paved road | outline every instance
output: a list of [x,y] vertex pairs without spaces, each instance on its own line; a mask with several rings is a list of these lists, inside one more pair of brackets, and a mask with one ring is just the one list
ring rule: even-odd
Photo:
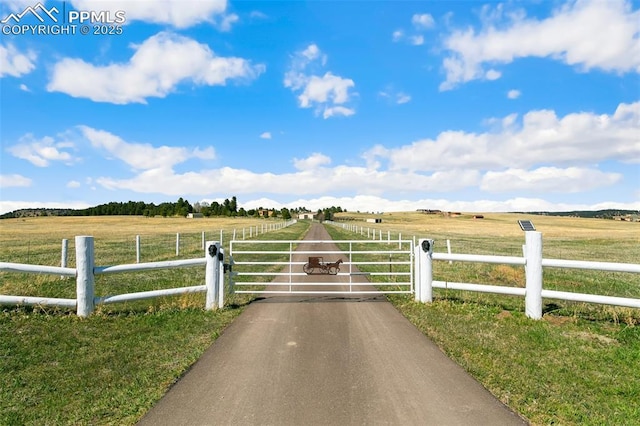
[[[298,296],[294,297],[271,297],[251,304],[225,331],[190,370],[141,421],[140,425],[520,425],[527,424],[495,398],[411,324],[383,297],[373,297]],[[315,224],[307,235],[308,240],[330,239],[323,227]]]

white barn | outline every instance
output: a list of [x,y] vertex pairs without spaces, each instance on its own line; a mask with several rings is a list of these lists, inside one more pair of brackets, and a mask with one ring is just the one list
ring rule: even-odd
[[299,213],[298,215],[298,219],[302,220],[307,219],[313,220],[315,218],[315,214],[311,212],[306,212],[302,213]]

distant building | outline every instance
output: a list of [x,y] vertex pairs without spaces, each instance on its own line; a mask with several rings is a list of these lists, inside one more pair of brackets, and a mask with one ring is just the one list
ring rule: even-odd
[[306,220],[311,220],[315,219],[315,214],[311,212],[304,212],[298,214],[298,219],[303,220],[308,219]]
[[380,218],[372,218],[365,220],[370,223],[382,223],[382,219]]
[[201,218],[203,218],[204,217],[202,213],[188,213],[187,216],[188,219]]

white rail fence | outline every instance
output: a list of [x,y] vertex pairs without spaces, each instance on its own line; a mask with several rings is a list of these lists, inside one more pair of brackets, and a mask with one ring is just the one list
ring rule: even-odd
[[[543,288],[543,267],[550,267],[580,269],[617,272],[640,273],[640,264],[602,262],[552,259],[544,259],[542,255],[542,233],[534,231],[526,231],[525,236],[524,257],[508,256],[433,253],[433,240],[421,238],[415,248],[414,260],[416,264],[414,270],[416,274],[415,280],[416,284],[415,300],[425,303],[433,302],[433,288],[438,288],[520,296],[525,297],[525,312],[528,317],[535,319],[542,319],[542,299],[547,298],[570,301],[601,304],[624,307],[640,308],[640,299],[548,290]],[[439,281],[433,279],[433,273],[432,264],[434,260],[488,263],[498,264],[521,265],[525,267],[526,284],[524,288],[471,283],[466,283]]]
[[[230,239],[235,240],[241,239],[242,240],[250,239],[269,232],[279,230],[289,226],[297,222],[296,220],[289,220],[287,221],[257,225],[246,228],[232,230],[226,232],[231,234]],[[143,251],[142,247],[143,239],[141,235],[136,235],[135,239],[136,263],[140,263],[142,257]],[[69,239],[63,239],[61,249],[61,266],[66,267],[68,260],[68,253]],[[179,256],[184,244],[184,238],[181,239],[181,233],[175,233],[175,256]],[[201,232],[201,249],[205,249],[207,233],[204,231]],[[219,240],[221,247],[223,244],[225,231],[221,229],[219,232]]]
[[[219,242],[206,242],[205,253],[203,258],[95,267],[93,236],[76,236],[76,268],[0,262],[0,271],[19,272],[56,275],[66,277],[76,277],[76,299],[0,295],[0,304],[19,305],[37,305],[76,308],[78,315],[83,317],[91,314],[96,305],[138,300],[164,296],[198,292],[207,292],[205,309],[213,309],[224,306],[224,255]],[[543,267],[564,268],[633,273],[640,273],[640,264],[552,259],[544,259],[542,255],[542,233],[534,231],[526,231],[523,257],[509,256],[433,253],[433,239],[420,239],[413,251],[415,300],[427,303],[433,301],[433,288],[437,288],[521,296],[525,298],[525,312],[528,317],[539,320],[542,316],[542,298],[640,308],[640,299],[550,290],[543,288]],[[95,297],[95,275],[205,265],[205,283],[199,286],[183,287],[101,297]],[[525,288],[485,284],[439,281],[433,279],[433,260],[440,261],[473,262],[525,266]],[[232,279],[233,273],[229,273],[229,286],[233,286]],[[400,238],[397,243],[403,245]],[[63,243],[63,255],[66,250]]]
[[[205,309],[210,310],[224,307],[224,254],[219,241],[210,241],[205,243],[205,252],[202,258],[107,266],[95,266],[94,240],[93,236],[76,236],[75,240],[76,254],[76,267],[74,268],[0,262],[0,271],[58,275],[76,278],[76,298],[58,298],[0,295],[0,304],[41,306],[75,308],[79,317],[88,317],[94,310],[96,305],[140,300],[181,294],[206,292]],[[191,266],[205,266],[204,284],[196,286],[181,287],[99,297],[95,297],[95,275],[187,267]]]

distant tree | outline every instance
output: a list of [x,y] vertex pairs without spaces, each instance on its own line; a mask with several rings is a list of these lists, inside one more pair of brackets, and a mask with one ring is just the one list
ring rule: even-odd
[[235,215],[236,212],[237,214],[237,201],[236,196],[233,196],[229,204],[230,211]]
[[215,216],[220,215],[220,207],[219,203],[214,201],[214,202],[211,203],[210,208],[210,214]]

